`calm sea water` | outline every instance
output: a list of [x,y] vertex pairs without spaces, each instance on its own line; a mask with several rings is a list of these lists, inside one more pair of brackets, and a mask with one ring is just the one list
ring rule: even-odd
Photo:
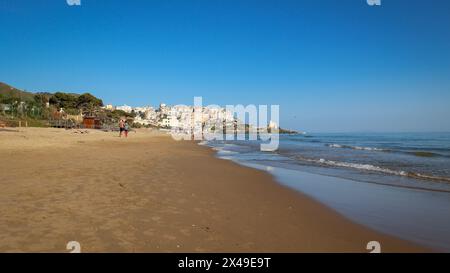
[[280,137],[280,146],[277,152],[261,152],[259,141],[214,141],[202,144],[210,146],[217,151],[219,157],[232,160],[244,165],[265,170],[273,174],[281,183],[307,194],[320,201],[347,217],[357,222],[371,227],[377,230],[441,250],[450,251],[450,133],[382,133],[346,134],[333,134],[285,135]]

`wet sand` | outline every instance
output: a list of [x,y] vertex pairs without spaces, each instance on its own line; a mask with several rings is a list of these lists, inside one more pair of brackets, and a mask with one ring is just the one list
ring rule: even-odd
[[26,128],[0,132],[0,252],[68,252],[65,245],[70,241],[79,241],[83,252],[368,252],[365,245],[370,241],[380,241],[383,252],[421,252],[427,250],[405,241],[378,233],[349,221],[337,213],[304,195],[276,183],[270,175],[264,172],[240,166],[232,162],[215,158],[213,151],[192,142],[175,142],[171,137],[155,131],[140,130],[130,134],[128,139],[120,138],[114,133],[89,130],[87,134],[72,130]]

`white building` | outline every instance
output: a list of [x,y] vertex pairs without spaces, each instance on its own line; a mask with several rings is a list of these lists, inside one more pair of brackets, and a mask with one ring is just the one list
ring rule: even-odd
[[126,105],[122,105],[124,106],[118,106],[117,105],[116,110],[121,110],[127,113],[131,113],[133,109],[131,108],[133,107]]
[[109,104],[107,106],[106,104],[103,108],[107,110],[114,110],[114,109],[113,105]]
[[[177,128],[182,131],[190,131],[194,128],[201,129],[203,124],[208,128],[213,128],[220,131],[223,125],[227,126],[227,128],[232,129],[237,125],[243,125],[243,123],[235,120],[234,113],[228,111],[224,108],[220,107],[198,107],[182,105],[178,105],[172,107],[162,103],[157,110],[150,106],[140,107],[133,107],[126,105],[116,107],[117,110],[121,110],[130,113],[134,111],[136,115],[134,122],[144,125],[152,125],[164,128]],[[273,121],[270,125],[274,128],[279,128]]]
[[270,121],[268,127],[270,129],[276,129],[274,130],[278,129],[278,124],[273,121]]
[[170,127],[170,119],[166,118],[164,118],[158,122],[158,125],[161,127],[166,128]]

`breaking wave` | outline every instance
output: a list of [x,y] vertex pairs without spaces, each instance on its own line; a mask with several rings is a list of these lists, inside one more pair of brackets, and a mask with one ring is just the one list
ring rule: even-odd
[[450,182],[450,178],[446,177],[435,176],[399,170],[394,170],[370,164],[365,164],[353,163],[337,161],[322,159],[312,159],[300,157],[297,157],[297,159],[317,164],[330,166],[333,167],[340,167],[356,169],[366,171],[375,172],[406,177],[410,177],[412,178],[429,180]]
[[327,144],[328,147],[333,148],[341,148],[357,150],[375,151],[390,151],[386,149],[385,149],[369,147],[355,146],[346,145],[336,144]]
[[325,145],[331,148],[337,148],[357,150],[366,151],[390,152],[395,152],[412,155],[419,157],[440,157],[445,155],[427,151],[397,151],[390,149],[385,149],[372,147],[354,146],[339,144],[327,144]]

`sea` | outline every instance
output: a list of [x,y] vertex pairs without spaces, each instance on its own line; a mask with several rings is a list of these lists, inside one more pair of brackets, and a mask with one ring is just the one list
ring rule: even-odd
[[217,151],[217,156],[222,159],[231,160],[239,164],[269,172],[281,184],[301,192],[322,203],[351,220],[383,233],[411,241],[438,251],[450,252],[450,133],[312,133],[302,134],[280,135],[279,149],[272,152],[260,151],[261,140],[204,141],[199,145],[206,145]]

